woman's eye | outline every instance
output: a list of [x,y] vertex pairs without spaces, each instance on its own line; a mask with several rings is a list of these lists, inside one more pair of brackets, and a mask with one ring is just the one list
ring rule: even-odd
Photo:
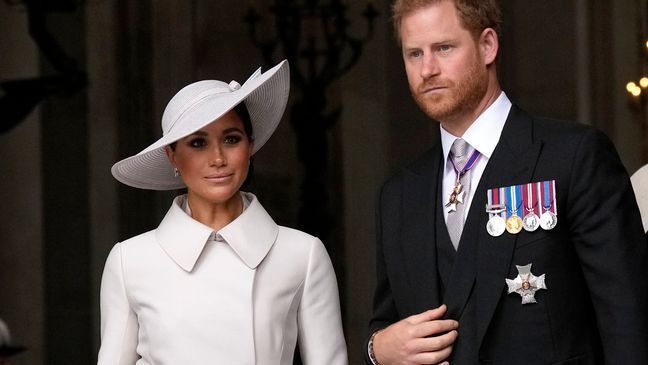
[[200,148],[205,146],[206,145],[206,141],[204,139],[200,138],[197,138],[190,140],[189,145],[194,148]]
[[235,144],[241,141],[241,137],[237,135],[229,135],[224,138],[224,142],[227,144]]

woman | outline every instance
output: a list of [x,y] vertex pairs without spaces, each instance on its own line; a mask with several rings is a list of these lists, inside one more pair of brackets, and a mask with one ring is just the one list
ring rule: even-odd
[[292,364],[295,346],[298,340],[303,364],[347,364],[346,347],[342,331],[336,281],[330,260],[320,240],[302,232],[276,225],[254,195],[239,191],[248,174],[250,157],[267,141],[281,119],[288,98],[289,82],[288,62],[284,61],[263,74],[258,70],[242,85],[211,80],[196,82],[180,90],[167,105],[162,120],[163,137],[137,155],[116,163],[112,169],[113,176],[122,183],[139,188],[161,190],[187,188],[187,194],[176,197],[158,228],[115,245],[106,262],[101,287],[101,317],[102,341],[98,363],[102,365],[131,364],[179,365],[220,364]]

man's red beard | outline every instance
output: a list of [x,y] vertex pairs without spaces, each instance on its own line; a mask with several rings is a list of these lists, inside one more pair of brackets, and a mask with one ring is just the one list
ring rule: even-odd
[[[482,66],[476,62],[465,72],[464,77],[456,82],[450,80],[437,78],[430,78],[417,87],[417,91],[411,90],[413,97],[423,112],[431,118],[441,122],[460,116],[465,113],[469,113],[476,109],[488,89],[488,73],[480,67]],[[424,93],[424,91],[434,87],[443,87],[444,89],[437,93]]]

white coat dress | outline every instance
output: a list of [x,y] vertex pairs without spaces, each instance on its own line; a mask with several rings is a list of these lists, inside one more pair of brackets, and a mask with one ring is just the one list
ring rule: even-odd
[[347,365],[346,345],[343,336],[336,279],[328,254],[319,239],[299,231],[277,225],[252,193],[242,193],[247,206],[239,217],[217,232],[195,220],[182,208],[186,206],[186,195],[176,198],[158,228],[115,245],[107,259],[101,283],[101,342],[98,365],[191,365],[212,364],[241,365],[291,365],[297,341],[304,365]]

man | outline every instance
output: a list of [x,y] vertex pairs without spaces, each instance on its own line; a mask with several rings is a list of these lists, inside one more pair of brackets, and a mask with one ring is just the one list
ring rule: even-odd
[[648,364],[648,287],[647,282],[648,252],[629,178],[608,138],[590,127],[531,116],[512,104],[499,87],[496,70],[500,11],[495,0],[397,0],[393,7],[394,26],[399,38],[411,93],[419,106],[429,117],[440,122],[441,143],[384,184],[377,206],[377,284],[366,357],[368,364],[448,364]]

